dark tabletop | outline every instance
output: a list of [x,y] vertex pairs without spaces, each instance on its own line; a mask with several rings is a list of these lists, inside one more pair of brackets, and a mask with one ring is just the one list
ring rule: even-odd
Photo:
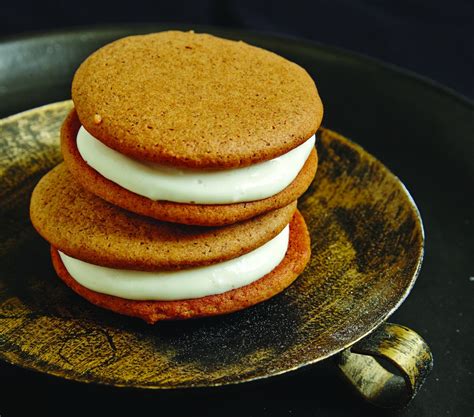
[[[426,233],[426,253],[421,275],[410,296],[390,320],[407,326],[417,331],[431,346],[435,359],[434,370],[416,398],[405,411],[390,412],[378,410],[360,400],[340,378],[331,359],[277,378],[237,386],[183,391],[144,391],[119,389],[64,381],[0,363],[0,416],[24,415],[33,405],[36,415],[67,413],[87,415],[119,413],[123,415],[147,412],[181,415],[273,416],[277,415],[366,416],[396,415],[401,416],[472,416],[474,411],[473,394],[473,363],[470,352],[472,345],[474,271],[472,257],[474,238],[472,223],[474,181],[474,108],[472,103],[424,80],[420,80],[373,62],[328,48],[297,41],[289,41],[231,31],[224,34],[245,39],[282,54],[306,67],[316,79],[326,108],[324,124],[350,137],[380,159],[401,178],[411,192],[422,214]],[[63,74],[50,73],[51,82],[47,92],[27,88],[0,106],[2,116],[41,104],[68,97],[68,84],[61,77],[72,70],[73,64],[66,60]],[[423,72],[443,81],[467,95],[472,95],[472,52],[464,56],[466,65],[443,71],[440,76],[428,71]],[[319,40],[329,35],[322,28],[344,28],[349,19],[328,22],[321,18],[304,16],[306,35],[311,24]],[[0,85],[13,76],[4,65]],[[0,48],[0,64],[7,62],[5,48],[5,43]],[[274,29],[285,26],[271,15],[268,19],[276,26],[265,29]],[[463,33],[465,20],[461,19],[457,33]],[[17,66],[15,77],[28,70]],[[463,40],[455,59],[461,60]],[[26,79],[34,85],[35,75],[27,75]],[[236,7],[233,2],[225,2],[228,8]],[[371,53],[368,46],[356,48]],[[267,15],[263,11],[252,19]],[[289,11],[288,22],[295,18]],[[453,16],[448,13],[443,24]]]

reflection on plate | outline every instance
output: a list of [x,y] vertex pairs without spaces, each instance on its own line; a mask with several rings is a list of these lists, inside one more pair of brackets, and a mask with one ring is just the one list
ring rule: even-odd
[[382,164],[358,146],[336,133],[325,129],[320,130],[317,146],[320,158],[320,165],[314,182],[298,203],[311,231],[313,257],[305,272],[288,290],[269,301],[249,309],[223,317],[181,322],[165,322],[152,326],[96,308],[69,290],[56,276],[50,264],[48,245],[33,230],[28,218],[29,194],[39,178],[61,159],[58,138],[60,124],[71,107],[71,102],[61,102],[29,111],[0,121],[0,219],[0,358],[17,365],[74,380],[122,386],[153,388],[170,388],[217,385],[242,382],[283,373],[328,357],[359,340],[389,316],[405,298],[414,282],[420,266],[423,248],[423,230],[417,209],[404,187]]

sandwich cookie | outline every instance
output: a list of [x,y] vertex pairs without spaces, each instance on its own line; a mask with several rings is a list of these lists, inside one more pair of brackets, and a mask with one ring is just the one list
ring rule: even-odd
[[309,236],[303,219],[296,209],[296,203],[237,224],[216,228],[173,224],[138,216],[116,207],[88,192],[76,182],[63,163],[42,178],[33,192],[30,209],[31,220],[35,228],[51,245],[53,264],[60,278],[76,292],[96,305],[127,315],[139,317],[150,323],[166,319],[181,319],[229,313],[256,304],[282,291],[302,272],[310,256]]
[[80,66],[73,79],[72,94],[75,108],[64,123],[61,134],[63,155],[69,168],[87,189],[110,202],[134,212],[162,220],[196,225],[223,225],[243,220],[286,205],[298,198],[311,183],[317,169],[317,155],[314,147],[315,133],[321,122],[323,108],[313,80],[301,67],[273,53],[243,43],[217,38],[210,35],[178,32],[162,33],[124,38],[99,49]]

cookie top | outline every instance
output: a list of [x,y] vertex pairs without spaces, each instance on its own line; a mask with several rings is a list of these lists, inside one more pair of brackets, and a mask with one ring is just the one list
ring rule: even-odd
[[116,207],[108,203],[85,190],[76,182],[64,164],[60,164],[42,178],[33,192],[30,207],[30,214],[33,225],[42,236],[56,248],[70,256],[87,262],[108,267],[138,270],[159,270],[184,268],[215,263],[240,256],[262,245],[277,235],[289,222],[296,208],[296,202],[281,209],[270,212],[240,223],[218,228],[191,226],[162,222],[136,215]]
[[322,119],[323,108],[314,82],[303,68],[271,52],[244,43],[223,39],[206,34],[170,31],[146,35],[126,37],[101,48],[84,61],[75,74],[72,86],[72,96],[80,121],[89,132],[108,146],[133,158],[172,165],[199,168],[231,168],[245,166],[279,156],[299,145],[315,133]]

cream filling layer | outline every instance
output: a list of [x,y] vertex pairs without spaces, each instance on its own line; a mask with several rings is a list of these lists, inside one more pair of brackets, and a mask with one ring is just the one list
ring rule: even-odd
[[275,195],[287,187],[296,177],[302,168],[315,144],[315,136],[289,152],[277,158],[241,168],[222,170],[204,170],[177,168],[133,159],[110,148],[91,135],[82,125],[77,133],[77,147],[81,156],[89,165],[103,176],[113,182],[130,191],[155,201],[162,200],[183,203],[206,204],[227,204],[260,200]]
[[277,236],[260,247],[248,253],[233,259],[212,265],[192,268],[184,270],[153,272],[116,269],[91,264],[71,257],[58,251],[64,265],[69,274],[80,284],[90,290],[131,300],[162,300],[167,301],[200,298],[210,295],[219,294],[247,285],[261,278],[271,271],[284,259],[289,243],[289,224]]

